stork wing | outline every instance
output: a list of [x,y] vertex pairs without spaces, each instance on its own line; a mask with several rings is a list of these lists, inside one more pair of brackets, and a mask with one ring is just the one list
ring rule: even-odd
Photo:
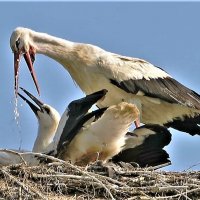
[[79,118],[74,119],[73,117],[69,118],[66,123],[60,138],[57,148],[57,150],[58,154],[61,150],[62,152],[63,145],[65,149],[66,147],[66,146],[70,144],[70,143],[77,134],[79,134],[80,129],[84,126],[84,124],[88,122],[91,118],[95,117],[95,120],[101,116],[107,108],[101,108],[103,109],[99,109],[87,114],[84,116],[82,116]]
[[172,103],[176,103],[196,109],[200,109],[200,95],[186,87],[174,79],[162,69],[155,66],[141,59],[122,56],[115,54],[110,53],[109,55],[104,55],[99,58],[98,63],[99,68],[104,75],[109,79],[111,83],[129,93],[147,96],[147,97],[158,98],[167,102]]
[[127,138],[126,143],[122,151],[112,159],[115,162],[121,162],[119,161],[128,162],[133,162],[137,163],[141,167],[151,166],[155,166],[168,163],[170,162],[168,153],[163,149],[164,147],[170,143],[171,139],[171,134],[167,129],[167,128],[157,125],[144,125],[137,129],[135,129],[133,133],[127,133]]

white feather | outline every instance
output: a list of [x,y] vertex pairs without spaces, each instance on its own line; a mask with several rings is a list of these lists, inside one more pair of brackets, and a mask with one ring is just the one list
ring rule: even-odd
[[84,162],[90,161],[94,161],[99,158],[105,162],[112,157],[120,152],[121,149],[125,143],[125,136],[133,121],[137,118],[139,113],[137,108],[133,105],[125,102],[120,103],[120,104],[109,107],[104,113],[101,118],[83,128],[75,137],[69,145],[64,155],[64,159],[70,160],[74,163],[85,164]]

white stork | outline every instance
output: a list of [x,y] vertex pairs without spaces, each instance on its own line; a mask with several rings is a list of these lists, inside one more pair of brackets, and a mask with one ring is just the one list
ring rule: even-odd
[[146,61],[141,59],[128,57],[115,54],[104,50],[94,45],[72,42],[43,33],[37,32],[26,28],[18,27],[13,32],[10,39],[10,45],[14,55],[15,81],[15,90],[17,91],[18,85],[19,67],[20,57],[23,55],[26,61],[37,89],[39,93],[38,83],[36,77],[33,66],[36,53],[43,54],[52,58],[62,65],[67,69],[71,76],[83,91],[87,94],[89,94],[104,88],[108,90],[106,97],[102,102],[97,104],[100,108],[118,104],[123,101],[130,103],[134,103],[138,108],[140,112],[140,121],[146,124],[155,124],[164,125],[168,127],[172,127],[181,131],[187,132],[192,135],[196,134],[200,135],[200,129],[199,125],[200,119],[200,95],[186,87],[171,77],[168,73]]

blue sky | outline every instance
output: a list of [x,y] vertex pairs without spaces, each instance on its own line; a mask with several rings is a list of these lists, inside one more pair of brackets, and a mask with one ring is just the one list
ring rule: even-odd
[[[63,38],[74,41],[94,44],[109,51],[124,55],[142,58],[164,69],[176,79],[188,87],[200,94],[200,28],[199,24],[200,14],[200,3],[175,3],[129,2],[125,3],[119,2],[114,3],[103,2],[99,3],[95,2],[78,2],[74,3],[66,2],[42,2],[29,3],[27,2],[0,2],[0,43],[1,49],[0,58],[1,62],[0,83],[0,111],[1,119],[0,126],[1,130],[0,135],[0,147],[5,148],[24,149],[31,150],[37,133],[37,121],[33,113],[25,103],[20,101],[18,108],[19,110],[19,117],[17,121],[15,120],[14,109],[14,95],[13,86],[14,82],[13,61],[13,57],[9,45],[9,39],[12,32],[18,26],[28,27],[37,31],[44,32]],[[42,55],[37,55],[35,63],[35,68],[40,86],[41,92],[41,100],[53,106],[62,114],[69,102],[84,95],[74,83],[65,69],[57,63],[51,59]],[[185,170],[191,166],[200,163],[200,136],[196,136],[192,137],[185,133],[172,130],[172,141],[167,148],[169,154],[173,164],[165,170]],[[20,85],[36,95],[36,91],[26,65],[22,61],[20,73]],[[200,171],[200,164],[192,168]]]

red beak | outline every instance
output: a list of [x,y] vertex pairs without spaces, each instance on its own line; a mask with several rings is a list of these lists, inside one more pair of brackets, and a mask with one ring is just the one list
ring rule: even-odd
[[18,89],[18,85],[19,73],[18,75],[19,71],[19,65],[21,54],[19,53],[14,53],[14,73],[15,87],[14,86],[15,92],[16,97],[17,95]]
[[[31,59],[30,53],[29,52],[25,52],[27,53],[24,53],[24,58],[27,64],[33,80],[37,90],[37,91],[40,96],[40,92],[38,83],[34,69],[32,60]],[[21,54],[19,53],[14,53],[14,65],[15,81],[15,94],[17,97],[18,87],[19,71],[19,64],[21,56]]]

